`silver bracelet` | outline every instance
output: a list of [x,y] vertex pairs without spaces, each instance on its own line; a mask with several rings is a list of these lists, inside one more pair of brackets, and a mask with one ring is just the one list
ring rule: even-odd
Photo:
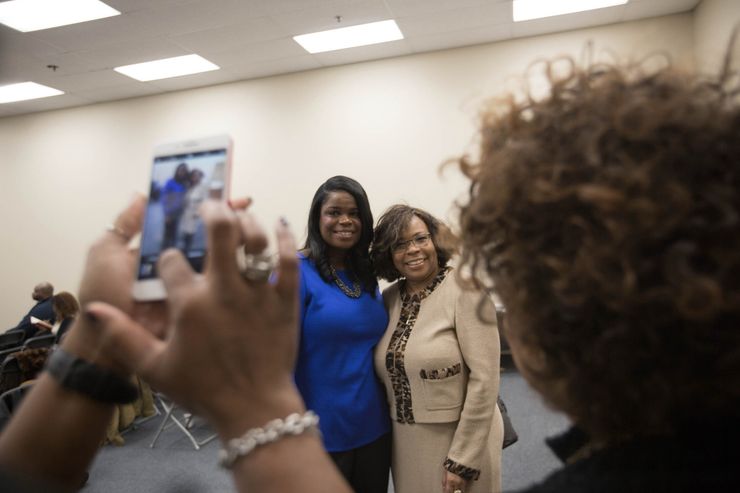
[[276,419],[269,422],[263,427],[253,428],[249,430],[241,437],[230,439],[219,453],[219,465],[228,469],[232,468],[238,459],[247,455],[259,446],[275,442],[287,435],[299,435],[307,431],[316,429],[320,418],[313,411],[309,410],[302,414],[294,413],[283,419]]

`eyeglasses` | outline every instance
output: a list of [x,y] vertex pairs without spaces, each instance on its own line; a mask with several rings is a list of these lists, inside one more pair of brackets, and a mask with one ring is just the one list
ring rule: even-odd
[[418,248],[426,246],[429,242],[431,237],[431,233],[419,235],[409,240],[404,241],[400,241],[392,246],[393,253],[397,253],[404,252],[409,248],[412,243]]

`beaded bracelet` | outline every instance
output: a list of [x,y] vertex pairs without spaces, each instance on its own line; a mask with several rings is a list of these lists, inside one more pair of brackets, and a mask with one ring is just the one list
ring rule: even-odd
[[238,459],[247,455],[259,446],[275,442],[287,435],[298,435],[310,430],[317,429],[319,418],[313,411],[309,410],[302,415],[294,413],[283,419],[276,419],[269,422],[263,427],[253,428],[247,431],[243,436],[229,440],[219,454],[219,465],[228,469],[232,468]]

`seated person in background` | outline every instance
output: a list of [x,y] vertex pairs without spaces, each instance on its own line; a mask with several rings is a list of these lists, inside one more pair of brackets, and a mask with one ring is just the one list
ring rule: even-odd
[[39,328],[34,326],[31,321],[31,317],[44,321],[49,322],[54,319],[54,315],[52,307],[52,298],[54,290],[53,286],[48,282],[43,282],[36,285],[32,293],[32,298],[37,302],[22,319],[16,327],[8,330],[23,330],[25,335],[25,339],[35,336]]
[[[36,348],[22,350],[17,352],[12,355],[17,361],[20,374],[11,375],[0,374],[0,432],[2,430],[12,414],[15,412],[24,396],[29,391],[31,386],[46,362],[49,352],[49,348]],[[17,389],[15,392],[8,392]],[[22,389],[18,389],[20,387],[25,387]]]
[[39,373],[43,368],[48,356],[50,352],[50,348],[35,348],[31,349],[25,349],[13,354],[16,359],[17,359],[21,373],[21,383],[29,382],[36,379]]
[[[731,458],[740,437],[740,107],[737,77],[727,71],[717,80],[701,80],[666,69],[646,73],[599,64],[553,81],[551,97],[490,107],[483,120],[480,162],[461,161],[461,168],[471,179],[470,200],[461,210],[463,264],[483,286],[495,287],[507,309],[507,339],[524,376],[557,408],[567,413],[588,439],[569,457],[569,464],[529,492],[740,491],[740,472]],[[121,380],[135,371],[182,405],[211,421],[225,446],[224,464],[231,468],[239,491],[347,493],[349,489],[313,432],[316,419],[306,411],[292,379],[298,337],[298,270],[295,241],[284,223],[277,227],[279,262],[274,283],[265,282],[260,268],[251,265],[241,276],[233,253],[238,247],[253,255],[265,249],[267,238],[254,219],[213,201],[203,204],[210,254],[205,275],[196,277],[181,253],[172,249],[161,256],[158,267],[168,293],[166,305],[137,305],[130,298],[135,262],[127,243],[140,226],[145,202],[138,198],[90,250],[79,296],[85,311],[50,360],[60,365],[77,357],[93,364],[92,372],[108,384],[103,390],[64,378],[54,365],[40,377],[0,438],[0,482],[11,472],[66,487],[77,486],[97,448],[115,403],[134,398]]]
[[[79,304],[73,294],[65,291],[56,294],[52,298],[52,307],[54,315],[54,324],[42,321],[35,325],[39,328],[49,331],[56,336],[55,342],[58,344],[71,326],[73,321],[80,309]],[[38,331],[36,335],[42,335]]]

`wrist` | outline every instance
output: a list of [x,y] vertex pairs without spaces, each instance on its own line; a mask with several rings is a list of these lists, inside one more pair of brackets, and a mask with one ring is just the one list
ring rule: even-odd
[[208,419],[214,427],[222,441],[242,436],[249,429],[260,427],[277,418],[283,418],[294,413],[302,414],[307,410],[297,389],[292,385],[274,388],[267,393],[261,396],[246,394],[239,395],[231,394],[230,398],[223,401],[221,405],[213,409],[209,413]]
[[109,354],[102,350],[101,338],[103,337],[96,325],[84,317],[77,317],[69,331],[64,338],[60,347],[70,354],[104,369],[112,371],[123,378],[129,377],[132,373],[122,366]]
[[229,469],[233,468],[237,461],[263,446],[272,444],[288,437],[301,435],[308,432],[318,433],[319,417],[311,410],[304,413],[293,413],[283,418],[274,419],[260,427],[251,428],[240,437],[225,441],[224,446],[219,455],[219,462],[221,466]]
[[62,388],[72,391],[104,404],[124,404],[132,402],[138,397],[138,388],[128,379],[119,377],[112,371],[96,365],[67,352],[62,348],[57,348],[48,359],[44,370],[55,379]]

